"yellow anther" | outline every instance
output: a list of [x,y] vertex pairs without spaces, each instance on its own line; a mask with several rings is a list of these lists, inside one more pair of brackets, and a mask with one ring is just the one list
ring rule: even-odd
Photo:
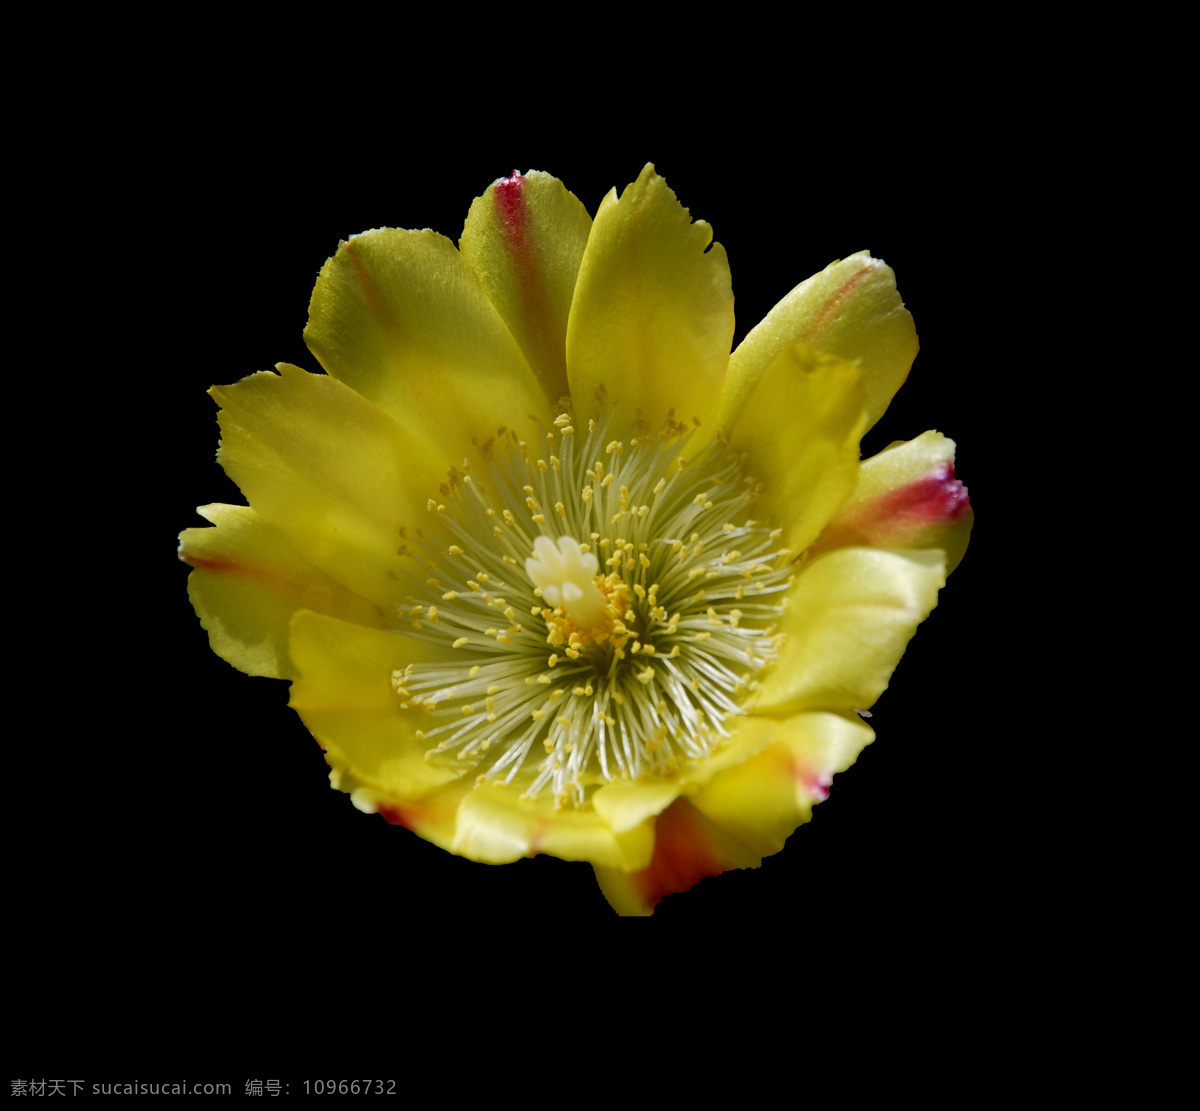
[[452,647],[457,649],[469,644],[469,638],[464,636],[459,638],[454,641]]

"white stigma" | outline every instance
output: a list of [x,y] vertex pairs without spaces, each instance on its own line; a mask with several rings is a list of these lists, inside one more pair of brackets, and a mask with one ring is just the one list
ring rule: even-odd
[[570,619],[582,629],[592,629],[607,616],[607,598],[594,582],[599,570],[598,560],[592,552],[586,550],[571,536],[560,536],[557,545],[549,537],[541,536],[534,540],[534,557],[525,559],[526,572],[534,586],[540,589],[543,599],[553,607],[562,607]]

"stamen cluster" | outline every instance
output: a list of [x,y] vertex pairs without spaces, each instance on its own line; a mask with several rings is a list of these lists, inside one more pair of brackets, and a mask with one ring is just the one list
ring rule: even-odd
[[589,788],[606,781],[664,775],[713,751],[730,733],[727,722],[779,649],[775,631],[792,571],[778,531],[748,518],[758,487],[724,445],[714,444],[689,461],[684,454],[689,437],[676,426],[618,441],[593,421],[581,449],[565,413],[544,437],[544,453],[504,429],[485,447],[486,469],[477,479],[464,464],[429,507],[438,528],[408,539],[408,551],[427,574],[401,609],[399,632],[446,648],[444,663],[413,663],[392,677],[404,707],[429,719],[417,735],[436,742],[426,758],[472,761],[480,767],[478,782],[519,783],[530,798],[549,787],[558,804],[585,805]]

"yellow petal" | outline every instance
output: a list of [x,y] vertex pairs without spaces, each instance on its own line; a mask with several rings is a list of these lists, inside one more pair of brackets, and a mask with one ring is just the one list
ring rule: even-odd
[[947,553],[947,575],[956,568],[965,552],[974,520],[966,489],[954,476],[955,443],[932,430],[912,441],[894,443],[874,457],[861,463],[854,492],[812,548],[811,555],[844,546],[874,546],[895,550],[939,548]]
[[296,675],[292,684],[290,704],[322,747],[331,766],[347,779],[343,789],[365,788],[373,798],[403,803],[420,801],[462,778],[464,769],[424,759],[430,745],[415,735],[422,717],[404,710],[392,683],[392,673],[429,653],[424,642],[301,610],[292,620],[290,649]]
[[347,769],[332,769],[330,776],[332,786],[350,794],[354,805],[366,813],[379,813],[388,823],[409,829],[446,851],[453,852],[458,819],[458,811],[464,797],[475,788],[473,781],[467,777],[433,793],[414,800],[395,801],[386,799],[364,785]]
[[616,406],[620,424],[629,424],[640,416],[652,430],[661,426],[672,409],[677,421],[707,420],[728,361],[734,325],[733,302],[727,258],[721,244],[712,244],[712,228],[701,220],[694,223],[663,180],[647,165],[636,182],[626,188],[618,201],[615,189],[600,204],[581,264],[567,331],[567,368],[577,417],[600,417],[603,411],[602,397]]
[[833,775],[849,767],[874,734],[860,720],[826,713],[809,713],[783,719],[753,718],[739,723],[739,732],[752,739],[754,751],[746,757],[728,762],[719,772],[662,811],[655,824],[655,848],[650,862],[641,872],[627,873],[611,867],[596,867],[600,887],[614,908],[623,915],[647,915],[663,896],[688,889],[702,878],[735,868],[757,867],[764,856],[781,851],[788,836],[811,817],[812,806],[826,797]]
[[825,713],[807,713],[772,722],[774,742],[746,761],[722,773],[690,797],[693,806],[761,858],[780,851],[789,835],[811,818],[812,806],[826,798],[834,775],[850,767],[864,747],[874,739],[873,731],[858,719]]
[[322,268],[310,304],[305,341],[324,369],[379,406],[444,466],[459,463],[471,442],[485,443],[502,424],[519,421],[522,436],[536,432],[527,415],[546,423],[554,416],[539,382],[470,267],[449,240],[433,232],[380,229],[350,238]]
[[938,591],[945,581],[944,555],[941,551],[903,553],[861,548],[839,549],[802,564],[780,629],[787,639],[772,671],[764,679],[754,707],[755,713],[792,713],[803,710],[847,711],[870,708],[883,691],[915,630],[936,605]]
[[742,763],[774,741],[778,723],[771,719],[749,716],[727,721],[734,734],[710,756],[686,764],[674,775],[660,779],[649,779],[634,781],[616,780],[601,787],[592,798],[592,804],[597,813],[617,832],[623,832],[662,812],[681,794],[690,794],[727,770]]
[[594,810],[555,809],[553,799],[542,796],[532,800],[522,799],[517,789],[486,784],[465,795],[458,810],[454,853],[489,863],[503,863],[544,852],[562,859],[590,862],[627,871],[643,867],[650,858],[654,839],[650,822],[616,834]]
[[783,544],[797,554],[809,546],[854,489],[859,462],[859,441],[865,426],[864,395],[859,371],[851,364],[798,346],[784,348],[760,379],[742,408],[730,438],[731,448],[749,455],[748,472],[763,484],[761,498],[754,506],[753,515],[783,527]]
[[554,401],[568,394],[565,354],[567,322],[579,268],[592,222],[582,203],[558,180],[540,171],[498,180],[472,204],[460,242],[461,255],[470,264],[490,300],[519,345],[548,398]]
[[262,521],[280,530],[294,550],[343,586],[383,607],[393,606],[399,592],[395,577],[403,528],[421,525],[427,516],[426,501],[445,475],[439,464],[417,452],[390,419],[347,386],[323,375],[314,375],[281,363],[278,375],[263,371],[228,387],[214,387],[210,392],[223,407],[219,419],[223,439],[217,458],[254,507]]
[[918,349],[915,327],[896,290],[894,273],[883,263],[861,252],[833,264],[793,289],[745,338],[730,358],[728,375],[719,408],[719,426],[728,429],[759,378],[786,345],[800,341],[824,353],[855,362],[863,372],[868,414],[868,429],[878,420],[907,376]]
[[762,859],[693,806],[688,798],[678,798],[656,820],[653,854],[648,865],[640,871],[631,872],[600,862],[594,862],[597,879],[603,893],[613,907],[622,915],[648,915],[664,895],[688,889],[701,879],[735,868],[755,867]]
[[187,583],[191,601],[216,653],[247,674],[287,679],[292,673],[288,644],[290,619],[297,609],[309,609],[363,625],[386,628],[390,618],[381,608],[346,589],[300,556],[279,531],[263,523],[251,507],[215,504],[198,508],[199,513],[218,527],[188,529],[180,535],[180,558],[194,568]]

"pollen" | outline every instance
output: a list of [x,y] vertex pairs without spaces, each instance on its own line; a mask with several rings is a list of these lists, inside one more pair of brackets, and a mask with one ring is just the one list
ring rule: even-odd
[[[610,422],[591,422],[582,444],[565,414],[542,439],[546,455],[539,461],[513,433],[498,437],[475,481],[456,483],[436,506],[432,532],[413,540],[411,557],[421,569],[395,627],[397,634],[426,642],[423,658],[392,677],[404,713],[419,717],[419,734],[434,745],[426,759],[466,762],[477,770],[479,783],[508,785],[530,798],[549,792],[557,805],[587,808],[592,792],[606,782],[669,776],[726,744],[745,697],[779,653],[778,625],[792,568],[777,531],[749,517],[759,486],[719,442],[686,458],[687,433],[673,423],[654,436],[642,430],[617,440]],[[511,623],[502,630],[493,623],[497,610]]]

